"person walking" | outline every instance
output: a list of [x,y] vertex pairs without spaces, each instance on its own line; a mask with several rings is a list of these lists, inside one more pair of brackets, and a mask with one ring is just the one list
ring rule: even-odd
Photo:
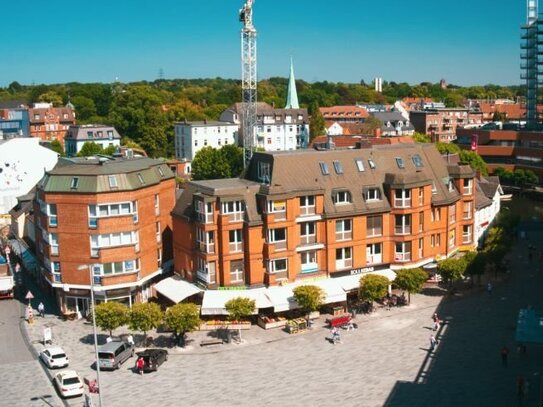
[[435,348],[437,344],[437,341],[434,335],[431,335],[429,341],[430,339],[430,351],[433,351]]
[[509,366],[508,365],[508,355],[509,351],[507,347],[504,345],[501,349],[502,366],[505,367]]
[[517,378],[517,396],[520,402],[524,397],[525,391],[525,381],[523,376],[521,375],[520,374]]
[[43,319],[44,316],[44,311],[45,311],[43,302],[40,302],[38,306],[38,310],[39,314]]
[[141,375],[143,375],[144,364],[144,360],[143,357],[139,357],[136,362],[136,366],[137,372]]
[[488,282],[487,287],[487,291],[489,295],[492,294],[492,287],[493,289],[491,282]]

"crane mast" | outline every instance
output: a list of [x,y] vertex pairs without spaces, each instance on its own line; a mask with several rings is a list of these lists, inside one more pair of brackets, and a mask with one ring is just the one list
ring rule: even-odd
[[243,23],[243,27],[241,31],[241,54],[242,76],[242,101],[241,124],[241,134],[243,138],[244,156],[244,167],[247,167],[254,151],[256,142],[255,137],[255,130],[257,119],[257,114],[256,110],[257,102],[257,68],[256,37],[257,32],[252,21],[252,8],[255,0],[247,0],[239,12],[239,20]]

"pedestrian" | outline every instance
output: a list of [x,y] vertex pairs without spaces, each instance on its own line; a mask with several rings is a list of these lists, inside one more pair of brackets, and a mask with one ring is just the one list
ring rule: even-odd
[[439,318],[436,318],[434,321],[433,330],[435,331],[439,330],[441,321],[440,322]]
[[137,372],[141,375],[143,375],[144,361],[143,357],[139,357],[136,362],[136,366]]
[[44,305],[41,301],[38,306],[38,310],[39,314],[43,319],[44,316]]
[[521,375],[520,374],[517,378],[517,395],[519,400],[522,400],[524,396],[525,388],[525,384],[524,377]]
[[130,334],[129,334],[126,339],[128,344],[132,346],[134,346],[135,343],[134,342],[133,336]]
[[501,349],[502,366],[505,367],[509,366],[508,365],[508,355],[509,351],[507,347],[504,345]]
[[430,351],[433,351],[436,346],[438,342],[433,334],[432,336],[431,334],[429,341],[430,339]]
[[492,286],[491,282],[488,282],[487,287],[487,291],[489,295],[492,294]]

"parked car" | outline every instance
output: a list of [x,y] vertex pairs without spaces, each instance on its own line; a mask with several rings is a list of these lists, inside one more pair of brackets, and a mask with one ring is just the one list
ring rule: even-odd
[[50,347],[45,349],[40,352],[39,356],[41,360],[45,363],[48,368],[60,368],[67,367],[69,363],[68,358],[62,348],[57,346],[58,347]]
[[100,369],[118,369],[126,360],[134,355],[134,345],[125,341],[115,340],[98,347],[98,361]]
[[136,353],[138,360],[141,356],[144,360],[144,366],[143,371],[148,372],[157,371],[159,366],[163,363],[168,360],[168,352],[163,349],[146,349],[143,351]]
[[72,397],[79,396],[83,395],[84,391],[84,386],[83,382],[75,370],[66,370],[56,374],[53,379],[54,384],[62,397]]

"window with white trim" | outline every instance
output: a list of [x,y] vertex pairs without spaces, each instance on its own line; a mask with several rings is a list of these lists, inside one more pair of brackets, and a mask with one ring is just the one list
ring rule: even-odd
[[215,262],[207,262],[202,258],[197,258],[197,278],[202,281],[208,284],[215,284],[216,280],[216,273]]
[[405,169],[405,165],[403,159],[400,157],[396,157],[395,160],[397,165],[399,169]]
[[409,189],[395,189],[394,192],[394,206],[398,208],[409,208],[411,205],[411,190]]
[[221,202],[221,213],[224,215],[228,215],[230,221],[243,221],[244,203],[241,201],[231,201],[229,202]]
[[342,248],[337,248],[336,251],[336,269],[343,269],[352,267],[352,248],[350,247],[346,247]]
[[54,227],[56,227],[58,224],[57,212],[57,208],[56,204],[47,204],[47,208],[48,222],[49,226]]
[[424,240],[423,238],[419,238],[418,243],[418,256],[419,258],[423,258]]
[[50,233],[48,236],[48,240],[50,247],[50,254],[53,255],[58,255],[59,253],[59,248],[58,235],[55,233]]
[[155,194],[154,197],[154,201],[155,215],[160,215],[160,198],[159,194]]
[[319,162],[319,164],[321,171],[322,175],[328,175],[330,174],[328,166],[328,164],[324,162]]
[[77,189],[79,185],[79,177],[73,177],[71,181],[70,188],[73,189]]
[[381,200],[381,193],[380,189],[376,188],[367,188],[369,189],[365,190],[364,196],[366,201],[377,201]]
[[349,191],[334,191],[332,195],[332,199],[335,205],[347,204],[351,203],[351,195]]
[[455,229],[451,229],[449,233],[449,248],[454,248],[456,245],[456,233]]
[[431,221],[434,222],[439,222],[440,220],[441,208],[432,208],[431,213]]
[[339,219],[341,220],[336,220],[336,241],[340,241],[353,239],[352,238],[352,220],[350,219]]
[[139,271],[139,259],[133,259],[117,262],[106,263],[100,264],[93,264],[92,266],[93,274],[97,276],[103,276],[119,274],[127,273],[131,273]]
[[242,260],[234,260],[230,262],[230,282],[233,283],[243,283],[244,281],[244,261]]
[[156,222],[156,241],[159,242],[161,241],[161,227],[160,222]]
[[418,231],[421,232],[423,232],[424,228],[424,212],[419,212],[419,227]]
[[199,222],[206,223],[213,223],[213,202],[205,202],[199,199],[195,200],[196,211],[197,217]]
[[473,205],[473,201],[463,202],[463,218],[464,220],[468,220],[472,218]]
[[271,181],[271,167],[270,163],[259,161],[257,165],[257,179],[262,182],[269,184]]
[[374,158],[369,158],[368,160],[369,166],[371,169],[375,169],[376,167],[376,165],[373,159]]
[[382,263],[382,243],[371,243],[373,244],[368,244],[366,247],[366,260],[367,264],[377,264]]
[[267,213],[272,214],[274,214],[274,218],[275,220],[279,220],[286,219],[286,201],[284,200],[268,200],[267,203]]
[[405,215],[395,215],[395,234],[398,235],[406,235],[411,233],[411,216],[412,215],[409,214]]
[[472,243],[472,225],[464,225],[463,228],[463,238],[462,240],[463,244],[468,244]]
[[473,189],[473,180],[471,179],[463,179],[463,195],[472,195]]
[[282,258],[280,259],[274,259],[269,261],[268,264],[268,272],[271,273],[275,273],[286,272],[288,267],[288,259],[286,258]]
[[137,223],[137,205],[135,200],[131,202],[124,202],[104,204],[98,204],[100,205],[93,204],[89,205],[88,208],[89,227],[93,228],[97,228],[97,222],[98,218],[114,217],[118,216],[135,215],[134,223]]
[[456,222],[456,205],[454,204],[449,206],[449,223],[451,224],[455,222]]
[[137,177],[141,185],[145,185],[145,181],[141,173],[137,173]]
[[105,248],[121,246],[132,245],[136,245],[136,251],[139,251],[139,235],[138,231],[132,231],[128,232],[122,232],[106,234],[95,235],[91,235],[90,239],[91,245],[91,256],[98,256],[100,249]]
[[316,223],[314,222],[304,222],[300,223],[300,240],[302,245],[312,244],[316,242]]
[[277,250],[286,249],[287,247],[286,241],[287,237],[286,228],[276,228],[272,229],[268,229],[268,242],[275,245],[275,250]]
[[337,160],[333,160],[333,164],[336,174],[343,174],[343,168],[341,162]]
[[315,196],[311,195],[307,195],[309,196],[301,196],[300,199],[300,215],[302,216],[315,214]]
[[395,261],[403,262],[412,260],[411,259],[411,242],[396,242],[395,245]]
[[317,258],[315,250],[308,250],[310,251],[305,251],[300,253],[301,268],[301,272],[306,273],[318,271],[318,264],[316,258]]
[[236,229],[234,230],[230,230],[229,233],[229,250],[231,253],[240,252],[243,250],[243,240],[242,229]]
[[419,206],[423,206],[424,202],[424,189],[423,187],[419,187]]
[[432,181],[432,194],[437,194],[438,190],[437,192],[437,188],[436,185],[434,181]]
[[382,235],[382,215],[369,215],[371,216],[367,216],[367,237],[371,237],[380,236]]
[[110,188],[118,188],[118,184],[116,175],[109,175],[108,178],[108,180]]

